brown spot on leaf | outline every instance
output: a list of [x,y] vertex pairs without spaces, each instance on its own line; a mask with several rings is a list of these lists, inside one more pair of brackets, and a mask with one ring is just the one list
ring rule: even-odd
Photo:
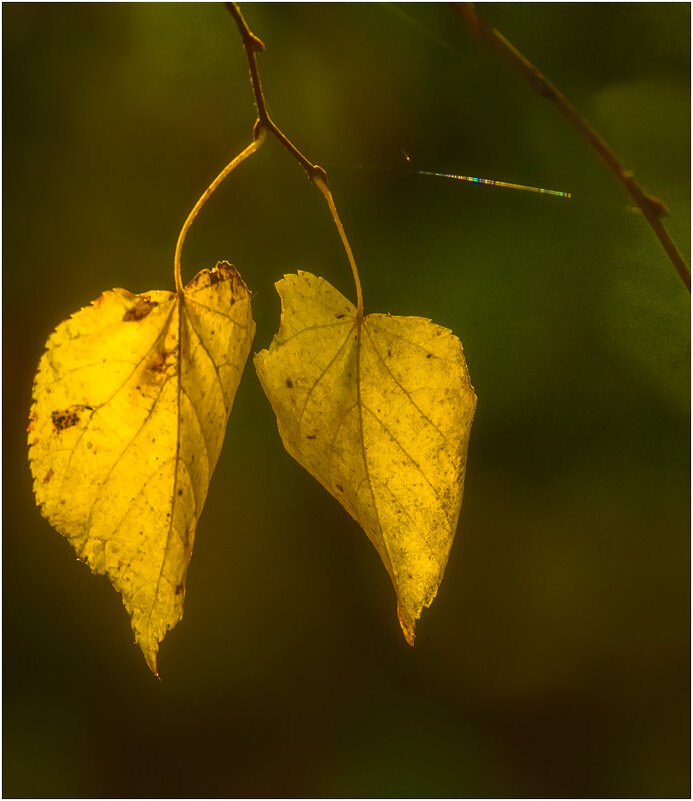
[[138,321],[144,318],[151,312],[153,308],[157,306],[158,302],[151,300],[149,296],[140,296],[136,303],[126,311],[123,317],[123,321]]
[[293,383],[291,379],[289,378],[286,379],[286,384],[287,388],[293,388]]
[[175,588],[175,595],[177,595],[181,594],[184,588],[184,587],[183,583],[179,583]]
[[145,369],[153,373],[155,378],[166,372],[168,365],[168,360],[173,351],[162,350],[162,351],[155,352],[145,365]]
[[336,319],[341,319],[345,317],[346,316],[344,313],[340,313],[335,315]]
[[316,434],[308,434],[307,433],[306,438],[312,440],[316,438]]
[[79,422],[79,414],[76,407],[71,407],[70,409],[62,410],[57,410],[52,412],[51,416],[54,428],[58,432],[73,426]]
[[186,551],[190,547],[194,525],[191,529],[191,527],[186,528],[184,535],[183,540],[184,547]]
[[336,484],[336,489],[340,491],[340,492],[344,492],[344,488],[339,484]]
[[149,369],[155,372],[162,372],[165,368],[166,360],[166,356],[165,352],[159,352],[154,355],[147,365],[148,369]]
[[50,481],[54,474],[52,467],[46,474],[43,480],[44,485]]

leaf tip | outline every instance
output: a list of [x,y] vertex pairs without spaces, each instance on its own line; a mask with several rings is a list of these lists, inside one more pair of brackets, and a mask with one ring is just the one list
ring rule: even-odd
[[411,647],[414,647],[416,634],[415,631],[415,621],[410,621],[403,616],[400,605],[398,604],[397,610],[399,622],[406,641]]
[[149,668],[157,680],[162,681],[157,667],[156,656],[151,657],[145,657]]
[[158,654],[158,646],[151,648],[146,648],[136,641],[142,651],[148,667],[153,674],[157,679],[161,680],[158,670],[157,662]]

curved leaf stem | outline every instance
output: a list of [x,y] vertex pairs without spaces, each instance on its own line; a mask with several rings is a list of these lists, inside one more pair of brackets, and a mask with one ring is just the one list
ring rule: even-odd
[[239,31],[247,58],[258,117],[254,132],[256,136],[267,131],[280,142],[304,169],[310,179],[324,196],[348,258],[355,284],[357,299],[357,313],[360,318],[363,314],[363,302],[361,285],[354,257],[336,208],[328,183],[327,173],[323,168],[307,159],[274,122],[270,116],[263,90],[257,60],[257,53],[265,51],[264,43],[251,31],[236,2],[226,2],[225,6],[233,18]]
[[312,179],[313,182],[321,192],[326,200],[343,245],[345,249],[351,268],[355,284],[357,297],[357,318],[361,319],[363,316],[363,301],[362,290],[358,272],[353,254],[337,211],[332,194],[326,182],[322,176],[317,175]]
[[199,199],[189,214],[179,234],[176,246],[174,260],[174,273],[176,290],[179,294],[183,292],[183,286],[181,274],[181,252],[188,231],[199,212],[211,195],[225,178],[244,160],[258,150],[265,138],[264,130],[256,128],[257,132],[256,138],[221,171],[208,187]]
[[461,2],[452,4],[466,24],[487,44],[499,53],[530,85],[539,95],[549,100],[582,136],[622,183],[647,220],[689,292],[691,288],[690,271],[683,257],[663,224],[662,219],[667,213],[667,209],[661,201],[645,192],[636,180],[632,172],[626,169],[605,141],[555,86],[497,30],[478,15],[474,2]]

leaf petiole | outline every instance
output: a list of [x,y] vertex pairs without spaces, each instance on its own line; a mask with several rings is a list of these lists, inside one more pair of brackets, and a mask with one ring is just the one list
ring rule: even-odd
[[363,301],[362,290],[359,276],[354,257],[336,208],[331,192],[324,177],[320,175],[316,175],[312,179],[313,182],[324,196],[344,247],[350,264],[356,288],[357,302],[356,314],[358,320],[363,318]]
[[225,178],[244,160],[258,150],[264,141],[266,135],[265,128],[261,125],[256,124],[254,141],[230,161],[211,183],[196,203],[184,223],[177,240],[174,258],[174,272],[176,292],[180,295],[183,291],[183,285],[181,273],[181,252],[188,231],[200,210]]

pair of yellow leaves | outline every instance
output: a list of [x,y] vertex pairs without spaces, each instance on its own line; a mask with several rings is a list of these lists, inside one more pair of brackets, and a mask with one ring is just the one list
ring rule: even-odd
[[[182,617],[187,573],[197,526],[223,442],[226,425],[255,333],[249,292],[236,270],[225,262],[202,272],[180,293],[154,291],[139,296],[122,289],[111,290],[58,326],[48,341],[36,378],[29,428],[29,454],[36,498],[41,511],[94,572],[106,574],[123,598],[137,642],[155,674],[160,640]],[[361,318],[354,306],[325,280],[301,271],[276,283],[282,302],[281,326],[271,345],[254,357],[258,376],[274,410],[285,447],[359,522],[379,553],[397,591],[399,620],[408,643],[413,644],[416,619],[435,596],[446,564],[461,505],[468,439],[476,401],[459,340],[449,331],[421,318],[373,314]]]

